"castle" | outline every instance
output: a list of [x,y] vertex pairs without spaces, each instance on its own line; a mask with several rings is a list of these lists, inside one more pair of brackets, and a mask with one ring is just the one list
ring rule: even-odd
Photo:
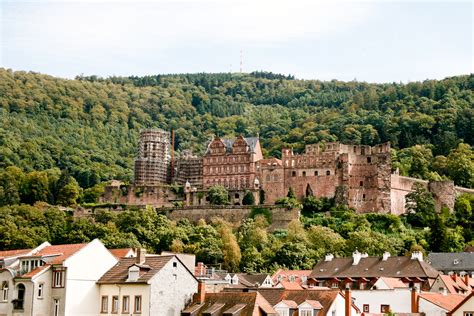
[[[454,186],[453,181],[442,181],[432,182],[401,176],[392,172],[390,149],[390,143],[385,143],[374,146],[341,144],[336,142],[307,145],[304,153],[295,154],[291,148],[282,148],[281,159],[273,158],[263,158],[259,138],[238,136],[234,139],[216,137],[209,143],[203,156],[199,157],[185,151],[175,160],[170,139],[170,133],[155,129],[141,130],[138,155],[135,161],[135,178],[134,185],[120,190],[108,187],[102,201],[139,205],[172,206],[179,202],[189,206],[209,205],[208,189],[215,185],[224,186],[228,191],[231,204],[242,205],[244,196],[250,192],[257,204],[273,204],[292,188],[297,198],[302,199],[309,196],[335,198],[336,202],[354,208],[360,213],[374,212],[400,214],[405,212],[405,196],[411,192],[415,183],[420,183],[434,194],[437,211],[443,207],[453,208],[456,195],[463,192],[473,194],[474,190]],[[172,189],[172,182],[184,186],[184,196]]]

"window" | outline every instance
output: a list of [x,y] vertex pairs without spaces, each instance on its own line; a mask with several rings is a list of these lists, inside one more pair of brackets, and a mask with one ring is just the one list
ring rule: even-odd
[[122,313],[129,313],[130,300],[129,296],[123,296],[122,301]]
[[295,177],[296,175],[296,171],[292,171],[292,177]]
[[366,197],[366,195],[364,193],[362,197],[364,200]]
[[177,262],[173,262],[173,267],[176,268],[177,266]]
[[13,303],[15,311],[16,310],[23,310],[24,301],[25,295],[25,287],[23,284],[19,284],[16,288],[17,293],[17,297],[15,301]]
[[41,283],[39,284],[38,285],[38,298],[42,299],[44,295],[44,285],[45,284]]
[[275,309],[279,316],[289,316],[289,309],[287,308],[277,308]]
[[299,316],[313,316],[313,310],[309,309],[300,309],[299,312]]
[[384,313],[389,313],[390,311],[390,305],[381,305],[381,312]]
[[119,307],[119,297],[117,296],[112,296],[112,305],[111,312],[114,313],[118,313]]
[[141,313],[142,309],[142,297],[140,296],[135,296],[134,299],[134,313]]
[[363,185],[363,181],[359,181],[361,182],[359,184],[361,188]]
[[314,176],[318,176],[318,171],[314,171]]
[[474,316],[474,311],[465,311],[463,315],[464,316]]
[[303,177],[306,177],[306,171],[303,171],[302,174]]
[[7,301],[8,299],[8,281],[3,281],[2,284],[2,290],[1,297],[2,301]]
[[53,302],[53,315],[55,316],[59,316],[60,308],[60,300],[58,299],[54,299]]
[[60,271],[54,271],[53,274],[53,287],[56,288],[60,287],[64,287],[64,271],[58,270]]
[[363,312],[370,312],[369,304],[363,304]]
[[338,283],[337,282],[333,282],[331,285],[332,288],[338,288]]
[[367,163],[371,163],[371,157],[367,157]]
[[108,311],[108,296],[102,296],[101,301],[101,313],[107,313]]
[[326,171],[326,175],[328,176],[332,173],[329,171],[330,170]]

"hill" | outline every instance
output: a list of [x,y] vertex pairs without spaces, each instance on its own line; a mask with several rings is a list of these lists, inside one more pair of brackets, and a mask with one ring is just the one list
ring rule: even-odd
[[278,156],[282,146],[291,146],[300,152],[306,143],[337,140],[346,143],[371,145],[389,140],[395,149],[393,153],[394,167],[400,169],[401,174],[424,178],[451,177],[458,185],[474,187],[474,167],[472,147],[474,143],[474,75],[457,76],[438,81],[434,80],[404,84],[372,84],[360,82],[297,80],[292,77],[263,72],[247,74],[185,74],[138,77],[78,77],[73,81],[36,73],[0,69],[0,167],[17,166],[24,171],[43,170],[55,167],[67,171],[85,188],[112,178],[130,180],[138,135],[140,128],[153,127],[176,131],[176,148],[178,152],[186,148],[200,153],[212,135],[259,134],[266,155]]

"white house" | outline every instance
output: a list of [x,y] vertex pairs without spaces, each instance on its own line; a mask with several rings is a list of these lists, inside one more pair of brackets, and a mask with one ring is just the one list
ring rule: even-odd
[[2,305],[1,314],[8,316],[12,315],[19,316],[25,315],[42,316],[51,315],[55,316],[72,315],[96,315],[99,304],[99,294],[96,282],[108,269],[116,263],[116,259],[104,246],[98,239],[87,244],[49,245],[23,256],[18,257],[18,267],[3,269],[0,275],[0,283],[7,281],[9,285],[7,293],[7,298]]
[[165,256],[151,255],[146,255],[144,250],[140,250],[135,258],[123,258],[100,278],[98,282],[100,294],[100,308],[96,309],[95,315],[140,314],[141,316],[154,315],[172,316],[179,315],[182,309],[192,300],[193,294],[197,292],[198,281],[193,274],[181,261],[176,255]]

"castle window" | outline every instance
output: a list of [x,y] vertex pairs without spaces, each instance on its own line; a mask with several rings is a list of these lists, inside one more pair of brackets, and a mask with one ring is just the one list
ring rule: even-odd
[[332,173],[328,170],[326,172],[327,177],[328,176]]
[[295,177],[296,175],[296,171],[292,171],[292,177]]
[[367,163],[371,163],[371,157],[367,157]]
[[363,185],[363,180],[362,182],[361,180],[359,185],[362,187]]
[[314,176],[318,176],[318,171],[314,171]]
[[355,145],[353,148],[353,152],[355,153],[357,148]]
[[306,171],[303,171],[302,174],[303,177],[306,177]]
[[235,198],[238,199],[240,198],[238,197],[240,197],[238,193],[235,193]]
[[270,181],[270,175],[266,175],[266,181]]
[[362,197],[365,201],[365,199],[366,195],[364,193]]

